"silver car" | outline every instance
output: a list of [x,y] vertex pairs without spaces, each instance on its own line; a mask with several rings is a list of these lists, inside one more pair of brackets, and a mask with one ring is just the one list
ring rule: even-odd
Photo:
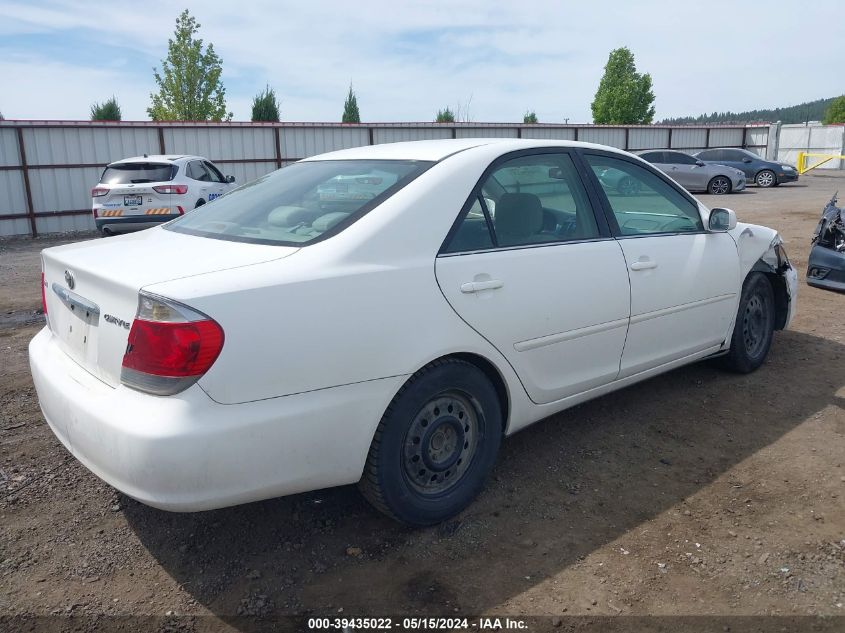
[[689,191],[701,191],[716,195],[721,195],[733,192],[742,191],[746,185],[746,177],[743,171],[727,166],[707,163],[683,152],[668,150],[651,150],[639,154],[641,158],[653,164]]

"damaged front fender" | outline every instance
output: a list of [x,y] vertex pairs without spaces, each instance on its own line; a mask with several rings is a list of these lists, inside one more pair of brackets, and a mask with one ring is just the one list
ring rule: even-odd
[[825,207],[812,239],[812,247],[809,259],[806,279],[808,284],[815,287],[845,294],[845,210],[837,207],[837,198],[836,193]]
[[796,311],[798,283],[797,272],[788,259],[781,236],[771,228],[743,223],[739,223],[730,233],[736,243],[740,259],[740,271],[743,282],[751,272],[762,272],[768,277],[774,292],[776,312],[775,329],[785,329],[791,322]]

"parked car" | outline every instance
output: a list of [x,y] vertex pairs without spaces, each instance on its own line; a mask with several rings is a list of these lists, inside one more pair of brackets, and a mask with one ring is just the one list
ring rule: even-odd
[[812,239],[812,247],[809,258],[806,280],[810,286],[841,293],[845,293],[845,209],[837,208],[837,194],[834,195],[822,212],[822,216],[817,226]]
[[748,150],[733,148],[718,148],[704,150],[695,154],[695,157],[709,164],[718,164],[742,170],[745,174],[748,181],[765,188],[775,186],[784,183],[797,181],[799,176],[794,166],[784,163],[766,160]]
[[608,167],[597,172],[597,176],[599,183],[607,192],[616,193],[623,195],[633,195],[639,192],[642,184],[639,180],[633,178],[626,172],[612,167]]
[[715,195],[721,195],[744,190],[746,185],[746,177],[743,171],[722,165],[708,164],[703,161],[683,152],[671,150],[653,150],[640,153],[640,157],[653,164],[689,191],[698,191],[705,192]]
[[117,161],[108,165],[103,172],[99,182],[92,190],[92,211],[96,226],[104,235],[141,229],[172,220],[195,208],[203,205],[224,194],[234,187],[235,178],[225,175],[207,159],[197,156],[145,155]]
[[[795,311],[797,279],[776,230],[738,223],[732,210],[707,208],[649,163],[618,149],[582,143],[508,139],[463,139],[374,145],[316,156],[278,170],[166,225],[105,241],[65,245],[44,249],[42,289],[47,326],[29,343],[31,369],[44,417],[66,448],[100,478],[141,502],[172,511],[196,511],[355,482],[376,508],[413,526],[437,523],[462,511],[482,489],[503,437],[566,408],[686,364],[718,356],[734,371],[751,372],[764,363],[776,329],[787,327]],[[341,177],[386,172],[377,195],[339,210],[317,193]],[[636,194],[605,193],[597,178],[611,168],[640,183]]]

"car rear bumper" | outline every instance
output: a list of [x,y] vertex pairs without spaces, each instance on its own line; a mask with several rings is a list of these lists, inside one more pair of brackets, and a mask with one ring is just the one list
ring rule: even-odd
[[212,401],[197,384],[177,396],[155,397],[124,387],[113,388],[98,380],[64,354],[59,348],[48,327],[35,336],[29,346],[30,365],[40,405],[46,421],[63,445],[85,466],[110,485],[145,504],[170,511],[200,511],[354,482],[359,480],[375,429],[383,411],[405,378],[395,377],[237,405],[222,405]]
[[146,229],[182,216],[178,214],[148,215],[132,215],[116,217],[101,217],[95,218],[95,223],[98,230],[102,230],[106,229],[115,232],[121,232]]

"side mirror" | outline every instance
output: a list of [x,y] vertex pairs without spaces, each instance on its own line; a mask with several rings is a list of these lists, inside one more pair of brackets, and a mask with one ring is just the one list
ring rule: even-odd
[[231,175],[227,175],[225,178],[226,182],[232,184],[230,183],[235,183],[235,177]]
[[705,166],[705,162],[701,160],[697,160],[695,164],[697,164],[695,165],[701,167]]
[[719,208],[713,208],[710,213],[708,227],[711,232],[725,232],[734,229],[737,225],[737,220],[735,212],[731,209]]
[[751,158],[747,157],[746,157],[742,159],[743,164],[744,163],[751,163],[753,162]]

